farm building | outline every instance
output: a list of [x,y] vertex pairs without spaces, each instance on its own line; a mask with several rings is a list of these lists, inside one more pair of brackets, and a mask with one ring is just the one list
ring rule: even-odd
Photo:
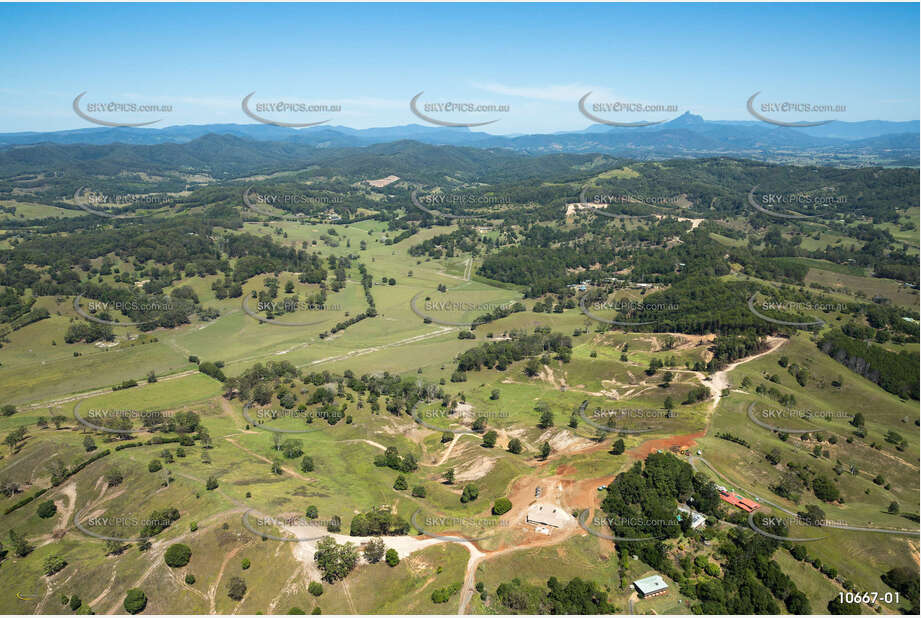
[[648,598],[658,596],[666,593],[668,589],[668,585],[660,575],[657,574],[634,581],[633,585],[642,598]]
[[724,501],[745,511],[750,513],[759,508],[760,504],[749,499],[740,496],[727,490],[720,490],[720,498]]
[[527,523],[543,525],[561,528],[570,522],[573,517],[560,508],[549,504],[535,503],[530,506],[527,512]]

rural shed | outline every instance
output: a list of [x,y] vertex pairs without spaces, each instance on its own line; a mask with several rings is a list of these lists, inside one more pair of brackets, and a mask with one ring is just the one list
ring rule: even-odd
[[558,507],[550,504],[538,503],[534,503],[528,508],[527,515],[527,523],[545,525],[560,528],[565,526],[573,517]]
[[642,598],[654,597],[667,592],[668,585],[660,575],[656,574],[651,576],[634,581],[633,585]]

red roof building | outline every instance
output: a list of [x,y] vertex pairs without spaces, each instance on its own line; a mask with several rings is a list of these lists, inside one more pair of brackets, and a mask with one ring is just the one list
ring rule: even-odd
[[726,502],[743,510],[750,513],[759,508],[760,506],[758,503],[728,491],[720,491],[720,498]]

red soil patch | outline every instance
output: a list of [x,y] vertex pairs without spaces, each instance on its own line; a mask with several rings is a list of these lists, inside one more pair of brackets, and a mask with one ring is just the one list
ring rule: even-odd
[[702,431],[694,433],[672,436],[665,438],[649,440],[643,443],[637,447],[628,451],[628,454],[636,459],[645,459],[645,457],[660,450],[667,452],[674,446],[680,448],[691,448],[696,445],[696,439],[704,436],[706,432]]

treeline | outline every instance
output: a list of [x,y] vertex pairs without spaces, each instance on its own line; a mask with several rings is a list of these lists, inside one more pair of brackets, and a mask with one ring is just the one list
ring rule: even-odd
[[555,577],[551,577],[546,584],[546,588],[525,583],[518,578],[500,584],[496,591],[496,597],[501,605],[511,613],[530,615],[590,615],[613,614],[618,609],[608,602],[606,590],[592,581],[587,581],[577,577],[564,584]]
[[532,335],[519,331],[509,332],[509,340],[485,343],[466,351],[458,356],[457,368],[458,372],[475,371],[483,368],[504,370],[513,362],[526,358],[546,354],[555,354],[558,359],[568,362],[572,352],[572,342],[570,337],[559,333],[553,333],[544,328],[537,328]]
[[919,399],[919,353],[905,350],[898,352],[892,352],[878,345],[850,338],[840,330],[836,329],[824,336],[818,343],[819,349],[856,373],[879,385],[883,389],[905,399]]

